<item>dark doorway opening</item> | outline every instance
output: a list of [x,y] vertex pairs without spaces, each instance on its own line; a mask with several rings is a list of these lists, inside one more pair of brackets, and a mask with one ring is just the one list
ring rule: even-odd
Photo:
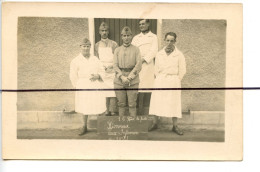
[[[122,41],[120,37],[121,29],[122,31],[123,27],[127,26],[131,28],[133,35],[134,36],[140,33],[139,26],[139,19],[116,19],[100,18],[96,18],[94,19],[95,31],[95,43],[99,41],[101,38],[100,39],[99,28],[100,24],[104,21],[105,22],[109,25],[109,39],[113,40],[119,44],[117,45],[121,45],[122,43]],[[150,28],[153,33],[157,34],[157,20],[155,19],[150,19]]]

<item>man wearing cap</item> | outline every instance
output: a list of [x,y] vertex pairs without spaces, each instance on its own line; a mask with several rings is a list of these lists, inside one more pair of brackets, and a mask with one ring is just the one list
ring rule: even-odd
[[118,100],[119,116],[123,116],[125,115],[126,105],[126,99],[128,100],[129,112],[131,116],[136,116],[136,103],[138,91],[139,81],[139,71],[140,73],[142,67],[141,60],[141,56],[139,48],[131,44],[132,38],[132,33],[130,28],[126,26],[122,29],[121,36],[123,43],[120,47],[116,48],[114,55],[114,67],[116,74],[116,76],[114,80],[114,85],[115,89],[119,89],[120,90],[116,90],[116,96]]
[[[158,51],[158,40],[156,35],[150,31],[149,26],[150,28],[150,21],[147,19],[140,19],[139,22],[139,26],[141,33],[137,35],[133,38],[132,44],[138,47],[139,48],[141,53],[142,69],[139,75],[140,75],[140,81],[139,88],[153,88],[154,78],[154,61],[156,54]],[[151,90],[139,90],[139,115],[143,115],[143,101],[144,99],[148,99],[151,95]]]
[[[101,62],[97,57],[90,54],[91,42],[86,38],[84,38],[80,45],[81,53],[71,61],[70,68],[70,79],[74,88],[79,89],[101,89],[103,85],[102,82],[102,76],[104,72],[103,66]],[[98,115],[104,113],[106,110],[106,106],[105,97],[103,93],[99,91],[89,90],[91,91],[75,91],[75,112],[82,114],[83,124],[82,131],[78,134],[83,136],[87,131],[87,125],[88,115]]]
[[[104,82],[104,88],[107,89],[113,89],[114,87],[113,80],[114,82],[115,72],[113,68],[113,54],[115,50],[118,46],[116,42],[112,40],[108,39],[109,30],[109,26],[104,22],[102,22],[99,28],[99,33],[101,36],[101,40],[95,44],[94,49],[95,55],[99,58],[103,65],[105,73],[104,74],[103,78],[102,78]],[[115,114],[117,110],[117,102],[116,98],[115,91],[111,90],[112,91],[107,91],[105,92],[106,96],[106,108],[107,106],[106,115],[112,114],[110,115],[115,115]]]

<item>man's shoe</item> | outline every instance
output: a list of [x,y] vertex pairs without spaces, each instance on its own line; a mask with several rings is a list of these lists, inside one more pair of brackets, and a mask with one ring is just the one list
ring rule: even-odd
[[108,111],[107,110],[104,114],[104,116],[111,116],[110,112]]
[[183,135],[183,133],[181,129],[179,128],[177,127],[179,126],[173,126],[172,131],[179,135]]
[[158,125],[157,124],[153,124],[148,130],[148,131],[152,131],[157,129],[158,127]]

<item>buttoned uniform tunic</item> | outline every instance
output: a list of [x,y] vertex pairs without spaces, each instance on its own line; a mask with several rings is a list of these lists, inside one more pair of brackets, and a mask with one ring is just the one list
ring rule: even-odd
[[[117,48],[116,49],[114,55],[114,67],[116,74],[116,76],[114,80],[114,83],[119,85],[123,85],[122,80],[121,82],[120,76],[123,75],[129,78],[130,78],[130,85],[132,85],[136,84],[140,82],[139,77],[139,72],[140,72],[142,68],[141,61],[141,56],[139,48],[136,47],[131,44],[127,47],[123,46],[123,45]],[[129,71],[123,70],[121,69],[130,69]]]
[[[156,76],[154,84],[154,88],[181,88],[181,81],[186,72],[186,65],[184,56],[181,51],[179,51],[176,46],[174,50],[171,54],[167,55],[164,48],[156,54],[155,69],[155,76]],[[181,104],[181,90],[156,90],[152,91],[151,102],[149,112],[149,114],[166,117],[175,117],[180,118],[182,117]]]
[[[140,73],[139,74],[140,79],[139,88],[151,88],[153,87],[154,79],[154,59],[158,51],[158,39],[156,35],[150,31],[146,34],[143,34],[142,32],[134,37],[132,43],[132,44],[136,46],[140,49],[141,55],[141,57],[146,61],[142,63],[142,69]],[[149,90],[139,90],[139,92],[152,92]]]
[[[105,72],[103,76],[104,88],[107,89],[113,89],[114,87],[114,83],[113,85],[115,74],[115,72],[113,68],[113,60],[114,56],[113,54],[115,50],[118,46],[116,42],[109,39],[101,39],[100,41],[96,43],[94,48],[95,56],[97,56],[100,60],[102,63],[105,70],[104,70]],[[106,97],[116,97],[114,91],[106,91]]]
[[[74,88],[79,89],[102,89],[103,85],[102,81],[98,80],[92,81],[90,79],[92,74],[98,74],[102,77],[104,70],[103,66],[101,62],[96,56],[90,55],[89,59],[87,59],[81,54],[78,55],[78,56],[71,61],[70,68],[70,79]],[[104,92],[98,91],[94,91],[90,90],[92,91],[76,91],[75,94],[75,111],[79,113],[81,113],[85,115],[91,115],[100,114],[106,111],[106,101],[105,97]]]
[[[132,116],[136,116],[136,104],[138,91],[137,90],[139,83],[139,73],[142,67],[141,62],[141,56],[139,48],[136,47],[132,45],[130,45],[126,47],[122,45],[115,50],[114,57],[114,68],[116,72],[116,76],[114,80],[114,83],[115,89],[127,89],[125,90],[117,90],[116,92],[116,96],[118,100],[118,104],[119,116],[121,116],[125,115],[126,105],[126,99],[128,100],[129,110],[130,115]],[[121,79],[120,78],[122,75],[129,78],[130,79],[130,83],[126,85],[123,84]],[[134,89],[135,90],[130,90],[130,89]]]

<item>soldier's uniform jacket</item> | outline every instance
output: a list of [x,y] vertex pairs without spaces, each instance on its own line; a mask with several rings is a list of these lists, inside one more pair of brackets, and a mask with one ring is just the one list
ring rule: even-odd
[[130,79],[130,85],[133,85],[139,83],[139,73],[142,67],[141,62],[141,57],[140,50],[135,46],[130,44],[127,48],[123,45],[117,48],[116,49],[114,53],[114,69],[116,73],[116,78],[115,76],[114,83],[116,84],[123,85],[121,80],[120,78],[122,74]]

